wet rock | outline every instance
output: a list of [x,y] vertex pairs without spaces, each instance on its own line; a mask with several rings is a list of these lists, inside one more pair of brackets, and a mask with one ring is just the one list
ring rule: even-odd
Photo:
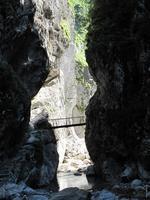
[[17,184],[10,183],[3,185],[0,189],[3,189],[3,193],[1,193],[2,197],[1,199],[19,200],[21,200],[26,197],[27,198],[31,200],[34,200],[35,198],[41,200],[48,200],[50,196],[47,192],[37,191],[32,189],[25,184],[23,183]]
[[120,188],[120,186],[116,184],[116,186],[115,184],[112,188],[115,192],[115,190],[119,190]]
[[34,142],[30,144],[32,148],[31,149],[25,145],[25,150],[21,151],[21,152],[16,159],[15,159],[17,163],[22,165],[24,162],[24,170],[22,170],[17,165],[16,167],[21,170],[19,175],[18,179],[20,180],[24,180],[30,187],[37,188],[44,187],[48,188],[53,187],[57,187],[56,180],[56,175],[58,164],[58,155],[57,151],[56,140],[54,142],[53,138],[54,136],[52,132],[51,134],[51,130],[40,130],[42,131],[37,131],[31,132],[31,138],[34,133],[34,137],[37,138]]
[[84,168],[79,168],[77,171],[80,173],[86,173],[87,169],[87,167],[82,167]]
[[139,177],[142,178],[147,179],[145,180],[150,180],[150,171],[146,170],[141,163],[138,163]]
[[75,172],[74,175],[77,176],[82,176],[82,173],[78,172]]
[[90,165],[90,167],[89,165],[86,171],[86,175],[89,176],[95,176],[96,175],[94,167],[94,165]]
[[126,165],[124,170],[121,174],[121,178],[123,182],[128,182],[133,179],[136,173],[136,169],[130,166]]
[[36,130],[32,131],[27,134],[23,144],[22,145],[18,150],[17,154],[14,156],[10,158],[5,161],[5,165],[3,162],[0,162],[0,166],[1,170],[0,173],[0,177],[4,172],[4,176],[2,177],[1,178],[1,182],[10,182],[14,183],[18,182],[23,181],[29,186],[32,188],[43,188],[50,189],[56,191],[58,187],[57,182],[56,176],[58,164],[58,157],[56,141],[53,131],[50,129],[43,129],[39,130]]
[[131,187],[134,189],[138,187],[143,185],[141,180],[140,179],[136,179],[131,182]]
[[51,198],[49,199],[52,200],[88,200],[89,198],[89,193],[83,190],[77,189],[79,188],[69,188],[65,189],[59,192],[60,193],[53,194]]
[[6,191],[8,196],[12,196],[17,194],[21,194],[26,187],[27,186],[23,183],[19,185],[14,184],[12,183],[8,183],[8,184],[4,186],[5,190]]
[[91,200],[119,200],[119,199],[116,195],[111,192],[106,190],[101,190],[103,191],[99,191],[92,194]]
[[11,200],[21,200],[21,197],[16,197]]
[[150,198],[150,193],[149,191],[146,195],[147,198]]
[[49,197],[44,196],[40,195],[30,195],[32,196],[28,197],[28,200],[49,200]]

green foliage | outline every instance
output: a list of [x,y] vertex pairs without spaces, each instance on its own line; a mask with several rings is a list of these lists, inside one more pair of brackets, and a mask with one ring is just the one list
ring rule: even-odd
[[89,16],[90,0],[68,0],[68,3],[71,9],[74,14],[75,18],[75,35],[76,53],[76,59],[75,57],[76,63],[77,81],[85,87],[86,87],[87,83],[87,82],[84,78],[84,72],[88,67],[85,56],[86,42],[87,29],[89,25]]
[[77,64],[78,66],[79,64],[79,68],[83,68],[83,69],[88,67],[88,65],[86,61],[85,54],[85,53],[84,49],[81,49],[77,51],[75,59]]
[[85,89],[89,90],[87,89],[91,89],[92,86],[91,85],[85,78],[85,74],[84,76],[86,69],[87,71],[88,65],[86,61],[84,48],[83,50],[77,52],[76,55],[76,60],[75,58],[76,62],[76,68],[77,74],[76,78],[79,84],[80,83]]
[[68,0],[69,7],[73,10],[71,11],[74,11],[75,0]]
[[81,100],[80,105],[76,105],[77,110],[83,113],[85,110],[85,106],[84,99],[82,97]]
[[76,46],[81,48],[86,46],[86,42],[85,44],[86,39],[87,29],[89,25],[89,14],[90,4],[91,6],[90,0],[68,0],[68,3],[73,12],[75,16],[75,36]]
[[71,38],[71,35],[70,26],[67,20],[66,19],[62,19],[60,23],[60,26],[63,31],[64,36],[67,41],[69,42]]
[[75,19],[75,36],[76,54],[75,58],[76,64],[76,79],[78,83],[79,87],[80,85],[82,89],[83,87],[83,92],[81,96],[80,94],[80,100],[77,105],[77,109],[81,112],[83,112],[85,111],[86,103],[86,97],[89,96],[89,92],[93,87],[93,83],[89,80],[87,75],[88,65],[86,61],[85,51],[86,49],[87,44],[86,39],[87,32],[90,22],[89,12],[91,5],[91,0],[68,0],[68,3],[74,15]]

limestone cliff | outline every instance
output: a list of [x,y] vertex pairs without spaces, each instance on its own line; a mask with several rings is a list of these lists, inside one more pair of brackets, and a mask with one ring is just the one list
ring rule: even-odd
[[[43,110],[47,111],[50,119],[55,119],[60,118],[71,117],[73,108],[76,104],[76,91],[75,66],[74,56],[75,52],[74,39],[74,18],[71,10],[69,7],[67,0],[63,0],[57,1],[50,0],[42,1],[44,0],[35,1],[36,9],[35,16],[34,20],[36,28],[41,37],[48,56],[51,67],[50,73],[49,73],[44,85],[39,92],[32,102],[32,113],[31,117],[33,117],[38,113],[39,113]],[[58,141],[58,149],[60,156],[60,163],[62,162],[64,157],[66,147],[66,136],[70,133],[72,133],[73,129],[60,129],[55,131]]]
[[141,177],[146,179],[150,179],[150,120],[150,19],[150,5],[149,1],[145,1],[135,0],[131,1],[124,0],[120,1],[116,0],[95,0],[92,15],[92,20],[88,36],[88,42],[87,59],[90,67],[90,71],[94,78],[97,84],[97,91],[91,100],[86,113],[87,117],[86,138],[86,143],[91,157],[95,164],[95,168],[97,173],[106,180],[112,181],[117,179],[127,181],[135,177]]

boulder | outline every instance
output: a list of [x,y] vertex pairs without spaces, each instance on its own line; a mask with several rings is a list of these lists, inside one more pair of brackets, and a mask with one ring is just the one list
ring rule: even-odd
[[119,198],[113,193],[109,191],[104,189],[104,190],[96,192],[95,191],[92,195],[91,200],[119,200]]
[[60,193],[53,194],[51,198],[49,199],[52,200],[86,200],[91,199],[88,197],[90,197],[89,193],[83,190],[81,190],[77,188],[69,188],[65,189],[59,192]]
[[41,124],[41,120],[42,119],[38,118],[37,124],[40,124],[39,129],[35,129],[27,133],[25,138],[17,153],[12,157],[5,159],[5,162],[0,162],[0,182],[5,183],[3,182],[10,183],[17,183],[23,181],[28,186],[35,189],[41,188],[50,189],[56,191],[58,188],[57,179],[56,175],[58,166],[59,159],[57,151],[57,147],[56,140],[55,136],[48,122],[44,121],[45,124]]
[[141,180],[140,179],[136,179],[131,182],[131,186],[133,189],[143,185]]
[[37,199],[42,200],[48,200],[50,196],[46,191],[37,191],[32,189],[23,183],[17,184],[10,183],[6,184],[0,187],[0,193],[2,189],[4,191],[1,193],[0,194],[1,199],[19,200],[22,200],[24,198],[28,198],[29,200],[33,200]]

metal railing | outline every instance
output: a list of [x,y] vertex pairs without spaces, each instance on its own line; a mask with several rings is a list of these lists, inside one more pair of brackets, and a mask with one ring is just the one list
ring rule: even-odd
[[53,129],[62,128],[72,127],[79,126],[85,126],[86,124],[85,116],[80,116],[78,117],[74,117],[62,118],[50,119],[50,123],[51,123]]

